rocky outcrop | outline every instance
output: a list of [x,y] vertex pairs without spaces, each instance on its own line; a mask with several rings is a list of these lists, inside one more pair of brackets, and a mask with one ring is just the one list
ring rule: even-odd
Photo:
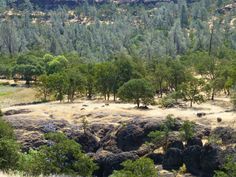
[[123,151],[129,151],[138,149],[144,142],[144,130],[138,126],[136,125],[128,124],[130,125],[125,126],[118,131],[116,135],[117,139],[116,139],[118,147]]
[[218,127],[214,129],[211,134],[216,137],[220,138],[224,144],[232,144],[236,143],[236,131],[233,129],[229,127]]
[[168,149],[164,156],[163,161],[163,168],[167,170],[178,170],[183,164],[183,155],[182,150],[175,148],[171,148],[169,149]]
[[202,140],[201,139],[197,137],[192,137],[194,138],[190,138],[187,142],[187,147],[196,145],[202,147],[203,145]]
[[222,164],[221,151],[219,147],[209,144],[208,144],[204,146],[201,152],[200,165],[202,173],[206,176],[213,176],[215,170],[218,170]]
[[183,161],[186,166],[186,167],[188,171],[189,172],[195,175],[199,175],[201,170],[200,163],[200,159],[201,155],[202,147],[197,145],[195,145],[188,147],[185,151],[184,149],[183,156]]

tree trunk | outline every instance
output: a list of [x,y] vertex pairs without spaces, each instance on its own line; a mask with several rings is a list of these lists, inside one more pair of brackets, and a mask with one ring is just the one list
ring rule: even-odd
[[162,98],[163,93],[162,89],[162,85],[161,81],[159,85],[160,91],[160,98]]
[[215,97],[215,89],[212,90],[211,100],[213,101]]
[[140,105],[140,100],[138,98],[137,102],[137,106],[139,109]]
[[192,109],[193,104],[193,100],[190,100],[190,106]]

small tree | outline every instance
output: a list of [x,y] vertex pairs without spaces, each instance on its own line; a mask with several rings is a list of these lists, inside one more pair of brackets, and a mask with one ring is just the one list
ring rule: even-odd
[[194,106],[193,105],[193,103],[202,103],[204,100],[204,98],[201,92],[203,85],[204,82],[202,80],[191,77],[191,78],[187,79],[189,80],[181,84],[180,89],[181,96],[182,96],[185,101],[189,101],[190,103],[190,107]]
[[122,163],[123,169],[119,171],[114,171],[111,177],[156,177],[158,176],[157,171],[155,168],[155,166],[152,160],[147,158],[142,157],[142,158],[139,159],[134,161],[128,160]]
[[137,105],[138,109],[140,107],[140,103],[144,103],[146,105],[152,102],[154,97],[154,91],[150,83],[143,79],[133,79],[126,83],[121,87],[119,88],[118,95],[119,96],[121,100],[128,101],[134,101]]
[[85,135],[87,128],[88,130],[88,126],[89,122],[87,120],[86,116],[83,116],[82,121],[82,127]]
[[195,133],[195,128],[194,130],[195,125],[194,122],[191,122],[187,120],[188,121],[184,121],[184,122],[180,129],[181,133],[181,138],[186,141],[187,141],[193,137],[194,137]]
[[165,150],[167,149],[169,136],[170,133],[174,127],[176,122],[176,118],[175,120],[172,115],[168,115],[166,118],[166,119],[163,124],[160,131],[153,131],[149,133],[148,137],[151,138],[151,142],[155,145],[160,144],[160,142],[163,143],[164,149]]

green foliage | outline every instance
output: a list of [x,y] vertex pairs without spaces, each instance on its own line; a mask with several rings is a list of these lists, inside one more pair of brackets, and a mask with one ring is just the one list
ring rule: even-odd
[[185,120],[180,129],[181,133],[181,136],[184,141],[188,141],[190,139],[194,137],[195,133],[195,128],[194,130],[195,126],[195,123],[187,120],[186,122]]
[[36,77],[43,73],[43,68],[41,64],[38,60],[39,60],[38,58],[32,55],[22,55],[17,59],[16,64],[13,68],[13,69],[12,73],[14,77],[19,77],[20,75],[20,79],[22,76],[22,79],[26,80],[26,84],[29,85],[30,83],[30,81],[35,80],[35,76]]
[[222,170],[220,171],[215,171],[215,173],[214,177],[234,177],[236,174],[236,154],[231,155],[233,156],[228,157],[224,165]]
[[154,92],[151,85],[145,80],[143,79],[133,79],[126,83],[121,87],[119,89],[118,94],[120,98],[121,99],[125,101],[132,101],[136,103],[139,108],[141,102],[145,104],[146,105],[152,102],[152,101],[154,97]]
[[0,141],[0,169],[4,171],[11,170],[9,169],[13,170],[16,169],[18,160],[19,158],[20,147],[18,143],[13,139],[1,138]]
[[46,155],[45,164],[46,167],[45,172],[47,174],[66,174],[75,175],[88,176],[92,176],[93,171],[97,169],[97,167],[90,158],[86,155],[82,153],[80,145],[75,142],[75,141],[67,139],[63,134],[49,134],[45,137],[55,143],[51,146],[45,146],[41,147],[40,151]]
[[180,88],[180,92],[182,97],[185,101],[189,101],[190,103],[190,107],[194,106],[193,105],[193,103],[200,103],[204,102],[204,98],[201,92],[203,90],[203,86],[204,82],[202,80],[198,79],[191,77],[193,78],[190,78],[185,82],[181,84]]
[[153,131],[148,134],[148,136],[151,140],[151,144],[152,143],[155,145],[161,145],[161,143],[164,147],[164,150],[167,150],[168,142],[169,135],[171,131],[172,131],[175,126],[176,122],[176,119],[172,117],[174,116],[172,115],[168,115],[163,123],[161,127],[161,130]]
[[25,175],[29,175],[36,176],[42,174],[44,174],[45,164],[44,162],[46,157],[45,156],[41,151],[34,150],[30,149],[28,153],[22,153],[20,156],[18,164],[18,170],[23,172]]
[[19,158],[20,147],[19,145],[14,138],[14,133],[12,127],[0,117],[0,169],[4,171],[12,170],[16,169],[18,160]]
[[160,100],[160,105],[165,108],[169,108],[173,107],[176,103],[176,100],[172,98],[170,97],[172,96],[166,96]]
[[128,160],[122,163],[123,169],[119,171],[114,171],[112,175],[109,177],[148,177],[156,177],[158,176],[157,171],[153,162],[153,161],[147,158],[142,157],[142,158],[139,159],[134,161]]
[[8,122],[7,122],[1,118],[2,114],[1,110],[0,112],[1,113],[0,116],[0,139],[13,139],[15,138],[13,129]]
[[60,133],[50,133],[44,136],[46,139],[51,141],[51,146],[41,146],[39,150],[35,151],[31,150],[28,154],[22,154],[20,161],[19,169],[31,175],[37,175],[42,174],[46,175],[53,174],[62,174],[74,176],[92,176],[93,171],[97,169],[97,167],[93,161],[86,155],[82,151],[80,145],[73,140],[69,140],[64,134]]

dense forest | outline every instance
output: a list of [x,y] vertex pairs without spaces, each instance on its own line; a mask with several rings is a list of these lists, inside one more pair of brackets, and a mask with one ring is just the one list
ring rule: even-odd
[[[227,111],[235,112],[236,105],[236,2],[232,0],[125,0],[112,1],[100,0],[95,1],[65,0],[44,1],[34,0],[5,0],[0,2],[0,79],[4,79],[4,83],[0,85],[17,87],[17,81],[25,81],[24,88],[32,88],[36,91],[39,102],[33,102],[29,104],[57,103],[74,102],[80,98],[88,100],[105,100],[103,107],[109,106],[110,101],[114,103],[131,102],[136,104],[135,110],[148,110],[150,105],[159,105],[162,110],[174,107],[181,108],[185,102],[184,109],[192,109],[196,103],[202,103],[210,100],[214,103],[215,98],[220,95],[226,98],[231,98],[233,108]],[[200,136],[196,136],[202,129],[195,123],[188,120],[184,121],[169,115],[154,128],[143,123],[121,122],[119,126],[109,130],[99,129],[100,138],[94,138],[96,130],[89,127],[86,117],[82,118],[80,127],[74,132],[73,127],[59,132],[50,130],[45,132],[40,128],[32,130],[43,132],[43,143],[39,143],[38,147],[22,147],[16,141],[16,137],[10,124],[3,119],[8,113],[0,111],[0,169],[7,172],[12,170],[21,172],[23,176],[28,174],[32,176],[58,174],[75,176],[128,177],[158,177],[157,171],[153,159],[159,160],[157,156],[150,160],[146,155],[144,151],[137,148],[144,144],[149,154],[154,152],[157,148],[162,148],[162,166],[169,171],[176,170],[180,173],[187,172],[196,175],[211,177],[232,177],[236,175],[235,156],[235,137],[230,135],[226,137],[232,142],[225,144],[225,138],[211,136],[211,129]],[[177,145],[169,141],[173,132],[179,132]],[[107,151],[99,157],[95,156],[101,152],[98,147],[102,147]],[[222,160],[219,152],[225,152],[227,156]],[[209,143],[203,145],[202,138],[208,138]],[[228,147],[232,147],[232,151],[226,153]],[[119,141],[128,143],[119,146]],[[178,156],[181,162],[174,163]],[[217,117],[218,124],[223,120]],[[173,161],[164,160],[175,157]],[[223,151],[218,149],[224,145]],[[221,138],[221,145],[217,142]],[[228,134],[225,128],[223,133]],[[9,83],[14,79],[14,84]]]

